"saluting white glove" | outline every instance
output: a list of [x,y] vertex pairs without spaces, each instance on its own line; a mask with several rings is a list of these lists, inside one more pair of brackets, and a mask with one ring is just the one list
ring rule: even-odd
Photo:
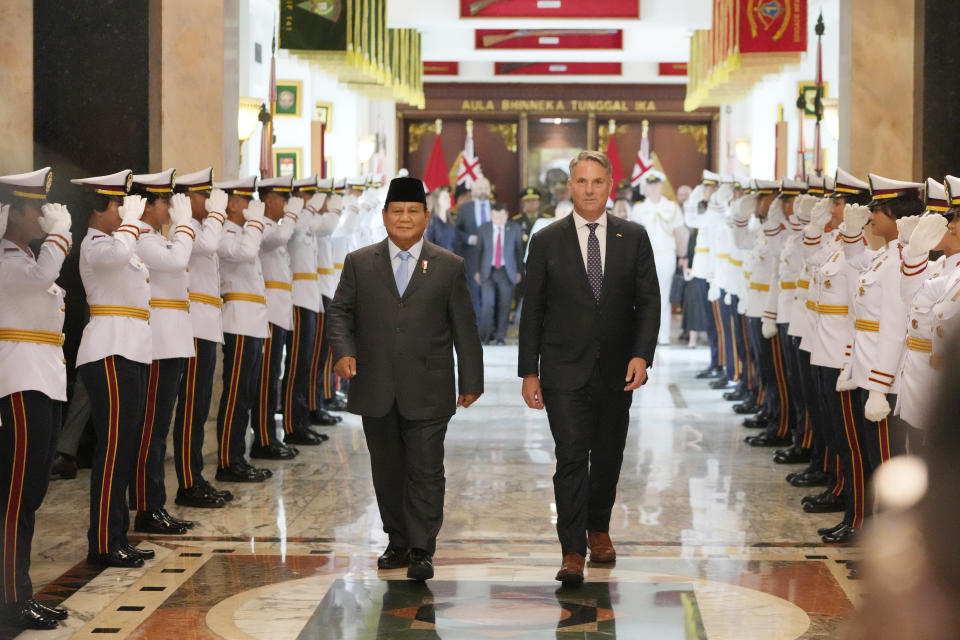
[[228,196],[226,192],[220,189],[213,189],[205,203],[205,208],[208,213],[216,212],[225,215]]
[[696,205],[704,199],[705,187],[701,184],[695,187],[692,192],[689,200],[695,205]]
[[317,193],[312,196],[306,203],[305,208],[309,209],[318,214],[323,210],[323,205],[326,199],[326,194]]
[[359,198],[354,194],[350,194],[343,197],[343,209],[350,208],[358,209]]
[[897,225],[900,241],[904,244],[908,242],[920,221],[920,216],[915,215],[897,219]]
[[852,235],[860,233],[869,220],[870,214],[870,210],[862,205],[852,204],[848,204],[844,206],[843,221],[844,229],[847,234]]
[[721,210],[727,207],[728,204],[734,193],[734,189],[733,184],[723,183],[711,197],[709,203],[710,207],[716,210]]
[[192,216],[192,208],[188,196],[183,193],[177,193],[171,198],[170,207],[170,213],[171,223],[173,227],[188,224]]
[[343,207],[343,197],[338,194],[332,194],[326,202],[326,209],[328,212],[332,212],[336,214],[341,214]]
[[867,419],[873,422],[879,422],[888,416],[891,410],[888,400],[885,394],[877,391],[870,391],[865,406],[865,410],[864,414]]
[[737,221],[742,222],[748,221],[755,212],[758,199],[756,194],[748,194],[741,199],[738,204],[737,210],[734,217]]
[[47,203],[41,207],[43,214],[39,220],[40,225],[44,232],[48,234],[52,234],[65,235],[69,233],[72,223],[72,218],[66,206],[58,203]]
[[304,200],[301,198],[296,196],[292,196],[286,202],[283,209],[284,213],[297,217],[304,208]]
[[245,210],[244,208],[243,215],[246,221],[258,221],[263,219],[265,210],[265,206],[263,202],[256,200],[251,200]]
[[724,297],[724,303],[728,306],[732,304],[732,294],[730,293],[726,293]]
[[[316,213],[309,217],[310,231],[315,234],[319,234],[323,230],[324,226],[323,216],[327,214]],[[308,207],[310,206],[308,202]]]
[[739,315],[743,315],[747,312],[747,307],[746,296],[741,295],[738,300],[737,312]]
[[119,208],[119,212],[123,224],[135,225],[142,217],[146,204],[146,200],[138,195],[128,195],[123,198],[123,203]]
[[908,245],[904,249],[904,257],[917,258],[917,259],[925,257],[941,242],[947,231],[947,221],[945,217],[939,214],[929,214],[922,217],[910,236]]
[[10,205],[5,205],[0,202],[0,238],[2,238],[5,232]]
[[798,197],[799,202],[795,203],[795,213],[802,223],[806,224],[811,220],[812,212],[815,206],[820,202],[825,200],[807,194],[803,194]]
[[762,334],[765,339],[771,339],[778,334],[778,328],[776,322],[772,320],[767,318],[763,318],[761,326],[762,326]]
[[769,228],[776,228],[785,223],[786,221],[782,206],[782,200],[779,198],[775,198],[769,207],[767,218],[764,224],[764,227]]
[[836,385],[836,392],[850,391],[856,389],[857,387],[856,383],[852,380],[852,375],[849,364],[843,367],[839,373]]
[[711,283],[708,290],[708,301],[713,302],[719,300],[720,296],[720,289],[718,285]]
[[812,209],[810,215],[810,221],[806,228],[806,232],[812,236],[817,236],[822,234],[826,226],[830,221],[832,216],[830,210],[832,206],[832,201],[828,199],[821,199]]

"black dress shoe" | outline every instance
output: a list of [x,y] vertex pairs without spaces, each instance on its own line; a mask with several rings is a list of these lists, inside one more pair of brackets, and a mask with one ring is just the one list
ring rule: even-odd
[[29,601],[11,603],[2,605],[2,615],[0,621],[5,622],[0,628],[8,626],[18,629],[52,630],[58,627],[58,620],[35,609]]
[[284,436],[284,444],[291,444],[307,446],[316,446],[322,443],[322,439],[307,431],[296,431],[296,430]]
[[727,388],[730,383],[725,375],[709,383],[709,388],[716,390],[721,390]]
[[160,512],[163,517],[174,524],[182,526],[189,530],[194,528],[196,524],[196,521],[184,520],[174,516],[167,511],[165,507],[161,507]]
[[388,546],[386,550],[377,558],[377,567],[381,570],[390,570],[408,566],[410,562],[410,552],[404,548]]
[[831,527],[824,527],[817,530],[817,534],[821,536],[834,533],[842,527],[847,526],[846,522],[842,521],[841,522]]
[[310,420],[311,424],[321,426],[334,426],[342,421],[342,417],[338,416],[335,416],[324,410],[316,410],[311,412],[310,413]]
[[719,367],[715,367],[709,368],[699,371],[696,375],[696,379],[711,379],[718,378],[723,374],[723,369]]
[[138,512],[134,521],[134,531],[141,532],[168,535],[184,535],[188,529],[184,526],[178,525],[166,519],[160,511],[151,511],[149,512]]
[[807,513],[832,513],[843,512],[845,509],[845,504],[843,498],[836,496],[832,493],[828,493],[825,497],[803,503],[803,510]]
[[745,418],[742,422],[742,426],[746,428],[753,429],[759,429],[766,428],[768,425],[766,417],[756,415],[751,417]]
[[88,554],[86,562],[101,566],[112,567],[131,568],[142,567],[144,563],[143,558],[138,555],[133,554],[122,547],[105,554]]
[[68,610],[62,608],[49,606],[31,598],[26,601],[37,612],[58,621],[66,620],[69,616]]
[[255,483],[263,482],[267,479],[266,476],[256,472],[252,467],[246,466],[234,465],[226,468],[218,467],[215,477],[218,481],[225,482],[232,482]]
[[225,501],[221,497],[206,493],[202,487],[195,485],[187,489],[179,488],[174,503],[180,506],[199,508],[221,508],[225,506]]
[[793,486],[800,487],[827,486],[830,482],[830,477],[822,471],[807,471],[798,474],[788,481]]
[[284,447],[278,444],[271,444],[265,447],[256,445],[252,446],[250,452],[250,458],[255,459],[290,460],[297,456],[289,447]]
[[51,468],[51,478],[68,479],[74,479],[77,474],[78,467],[74,458],[61,453],[56,453]]
[[318,438],[323,442],[328,441],[329,437],[328,435],[318,431],[311,426],[307,426],[305,430],[311,434]]
[[816,494],[811,494],[804,496],[801,500],[801,504],[805,504],[808,502],[814,502],[819,501],[825,499],[828,495],[833,493],[834,487],[828,487],[828,488]]
[[425,551],[418,549],[413,549],[410,553],[410,560],[407,572],[407,578],[418,581],[425,581],[434,577],[434,569],[432,560],[432,556]]
[[812,457],[809,449],[804,449],[797,447],[791,447],[783,451],[776,452],[773,459],[774,463],[779,464],[795,464],[808,463]]
[[345,399],[338,395],[337,395],[330,399],[325,399],[323,404],[327,410],[340,412],[345,411],[347,407],[347,403]]
[[254,467],[245,461],[241,461],[237,466],[241,468],[251,472],[261,477],[265,480],[273,477],[273,473],[271,469],[265,468]]
[[739,388],[734,390],[726,392],[722,396],[724,400],[731,401],[742,401],[746,400],[750,397],[750,393],[748,390]]
[[205,479],[201,478],[198,483],[198,484],[206,494],[221,498],[226,502],[230,502],[234,499],[234,495],[228,490],[224,490],[218,489],[212,485]]
[[155,558],[155,551],[150,549],[142,549],[134,546],[128,543],[124,543],[121,547],[130,554],[139,557],[144,560],[151,560]]
[[779,437],[768,432],[767,432],[754,436],[747,436],[744,441],[752,447],[763,447],[784,446],[792,443],[789,437]]
[[733,405],[733,412],[740,415],[753,414],[760,412],[761,406],[751,399],[749,398],[741,403]]
[[856,535],[857,537],[858,530],[849,525],[846,524],[831,533],[825,534],[821,538],[824,543],[831,544],[841,544],[854,542]]

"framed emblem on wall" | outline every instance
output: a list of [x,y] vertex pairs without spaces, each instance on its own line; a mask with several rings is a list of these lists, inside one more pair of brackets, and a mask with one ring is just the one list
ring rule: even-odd
[[302,93],[302,81],[291,81],[277,81],[276,85],[277,93],[277,99],[274,110],[274,115],[280,117],[301,117]]

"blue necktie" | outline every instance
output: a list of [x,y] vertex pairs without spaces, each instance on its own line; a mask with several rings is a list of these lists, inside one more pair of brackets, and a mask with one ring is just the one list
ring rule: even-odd
[[398,291],[401,296],[403,295],[408,283],[408,261],[412,256],[409,252],[403,251],[398,254],[398,256],[401,260],[401,262],[395,273],[395,278]]
[[488,220],[487,207],[487,202],[482,200],[481,205],[481,224],[485,224]]
[[589,234],[587,242],[587,269],[588,279],[596,301],[599,302],[600,298],[603,278],[603,271],[599,241],[595,232],[600,223],[587,223],[586,225],[589,230]]

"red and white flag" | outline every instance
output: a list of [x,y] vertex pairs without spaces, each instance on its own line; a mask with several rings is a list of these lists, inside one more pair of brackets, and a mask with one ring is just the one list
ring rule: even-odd
[[476,156],[474,150],[474,143],[472,135],[472,129],[468,126],[464,149],[462,155],[457,177],[457,185],[463,184],[469,189],[473,187],[474,182],[483,176],[479,160]]
[[631,182],[631,186],[635,187],[641,184],[646,175],[654,168],[654,163],[650,154],[649,143],[646,128],[644,128],[640,149],[638,150],[637,159],[632,171]]

